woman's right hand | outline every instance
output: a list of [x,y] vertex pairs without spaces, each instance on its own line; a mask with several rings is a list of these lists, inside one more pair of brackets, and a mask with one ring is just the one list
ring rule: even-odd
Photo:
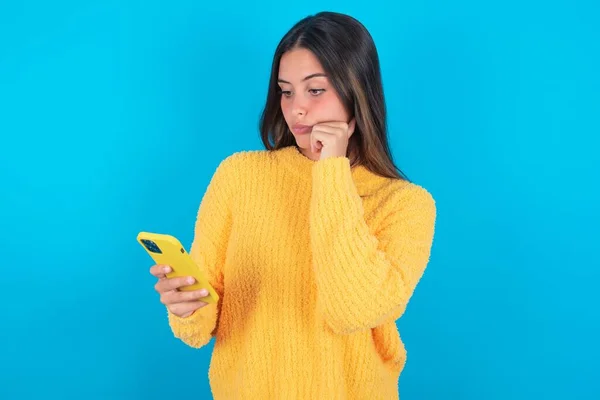
[[193,284],[196,280],[192,277],[185,277],[167,278],[166,274],[172,271],[168,265],[157,265],[150,267],[150,273],[159,280],[155,285],[155,290],[159,293],[161,303],[165,305],[171,313],[179,317],[184,318],[191,316],[197,310],[209,304],[198,300],[209,295],[207,290],[203,289],[192,291],[178,291],[179,288]]

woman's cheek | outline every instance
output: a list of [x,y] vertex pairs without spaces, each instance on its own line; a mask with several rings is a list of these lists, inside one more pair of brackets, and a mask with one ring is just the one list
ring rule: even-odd
[[283,114],[286,121],[289,122],[289,107],[288,102],[285,101],[285,99],[282,99],[280,103],[281,109]]
[[320,121],[335,121],[343,119],[341,114],[340,116],[340,108],[337,99],[333,98],[329,96],[325,97],[323,96],[316,99],[314,104],[316,110],[319,110]]

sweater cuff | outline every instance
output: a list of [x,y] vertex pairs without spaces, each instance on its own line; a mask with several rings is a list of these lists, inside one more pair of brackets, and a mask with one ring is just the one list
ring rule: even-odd
[[[321,211],[326,211],[326,215],[318,222],[327,224],[326,229],[331,229],[332,218],[338,222],[353,222],[357,218],[362,216],[363,210],[363,206],[362,201],[353,178],[350,160],[346,157],[333,157],[321,160],[314,164],[312,173],[313,183],[313,206],[318,208]],[[340,220],[339,210],[343,210],[343,215]]]
[[[168,317],[169,321],[173,324],[175,324],[183,327],[186,326],[198,325],[202,319],[206,317],[202,312],[202,309],[195,310],[194,313],[187,317],[180,317],[172,313],[167,309]],[[214,305],[210,304],[204,307],[209,307]]]
[[317,161],[313,166],[313,182],[320,186],[318,188],[328,188],[335,187],[338,191],[342,192],[346,197],[348,193],[357,193],[352,174],[350,160],[344,156],[337,157],[332,157],[322,160]]

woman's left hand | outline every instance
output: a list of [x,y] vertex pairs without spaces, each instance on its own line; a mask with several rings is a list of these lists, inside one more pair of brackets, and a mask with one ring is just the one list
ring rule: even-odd
[[349,123],[341,122],[327,122],[314,125],[311,134],[311,151],[314,153],[320,152],[320,160],[335,157],[343,157],[347,156],[347,151],[349,138],[353,134],[355,127],[355,119],[353,118]]

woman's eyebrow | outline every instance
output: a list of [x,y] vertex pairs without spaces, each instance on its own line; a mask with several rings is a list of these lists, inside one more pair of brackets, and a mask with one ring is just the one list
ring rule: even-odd
[[[311,74],[305,77],[302,81],[307,81],[305,80],[311,79],[315,77],[326,77],[328,76],[324,73],[313,73],[315,74]],[[284,83],[289,84],[291,83],[287,81],[280,78],[278,80],[279,83]]]

